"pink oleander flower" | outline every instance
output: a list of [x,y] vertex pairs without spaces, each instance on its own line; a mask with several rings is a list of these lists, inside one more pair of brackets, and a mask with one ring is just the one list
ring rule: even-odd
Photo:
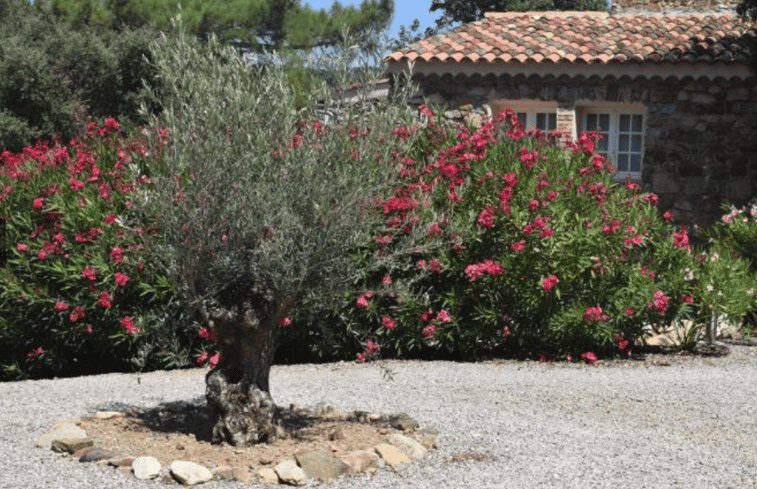
[[37,211],[41,211],[44,207],[44,203],[45,201],[44,197],[39,197],[35,199],[34,200],[32,206],[33,209]]
[[210,368],[214,368],[218,365],[220,358],[220,354],[217,352],[209,358],[208,363],[210,367]]
[[[73,311],[71,312],[69,317],[72,322],[75,322],[81,319],[85,318],[85,313],[84,309],[80,306],[75,306]],[[90,331],[88,332],[91,332],[91,326],[89,326]],[[85,332],[87,332],[86,327],[85,328]]]
[[122,327],[124,327],[129,335],[132,336],[139,332],[139,328],[134,325],[133,319],[129,316],[125,316],[119,321]]
[[598,360],[596,356],[593,352],[585,352],[580,355],[580,358],[587,363],[591,365],[592,365],[596,364]]
[[387,316],[386,316],[382,318],[382,323],[383,327],[391,331],[395,330],[396,325],[396,323],[391,317]]
[[116,284],[122,287],[126,286],[130,278],[129,276],[120,272],[116,272],[114,276]]
[[27,353],[27,359],[31,359],[41,355],[43,354],[45,350],[40,347],[38,347],[38,348]]
[[92,268],[88,267],[87,267],[81,272],[81,276],[91,281],[95,281],[97,279],[96,270]]
[[280,318],[278,325],[285,328],[290,326],[292,323],[292,319],[289,317],[285,317],[281,319]]
[[436,332],[437,330],[436,326],[432,325],[426,325],[422,330],[422,335],[427,338],[432,338]]
[[29,249],[28,245],[27,245],[23,243],[17,243],[16,248],[19,251],[26,251]]
[[437,315],[436,320],[442,323],[447,323],[451,322],[452,318],[446,310],[441,310]]
[[489,228],[493,227],[494,223],[494,215],[492,209],[488,207],[482,211],[479,215],[477,221],[479,225],[485,228]]
[[123,248],[118,247],[114,247],[110,253],[110,257],[115,261],[120,264],[122,264],[124,260],[124,252]]
[[519,242],[511,244],[511,249],[516,252],[521,251],[525,248],[525,240],[520,240]]
[[554,234],[553,230],[550,228],[544,228],[539,234],[540,238],[548,238],[553,236]]
[[361,294],[356,301],[356,304],[359,309],[366,309],[369,305],[368,301],[366,298],[365,294]]
[[544,292],[548,292],[555,286],[559,283],[559,279],[558,279],[555,274],[550,276],[544,277],[542,280],[542,287]]
[[630,343],[620,335],[616,335],[613,340],[617,347],[619,351],[625,351],[627,350]]
[[64,302],[59,300],[58,302],[57,300],[54,307],[56,311],[63,311],[68,310],[69,306],[68,304]]
[[385,275],[382,279],[382,285],[388,285],[392,284],[392,280],[390,276],[389,275]]
[[584,319],[588,321],[603,321],[608,319],[607,314],[604,314],[601,307],[597,306],[598,307],[588,307],[585,312]]
[[669,298],[660,290],[659,290],[654,293],[654,301],[647,302],[647,306],[657,310],[659,314],[663,315],[666,313],[669,302]]
[[204,366],[205,363],[208,357],[208,353],[207,352],[203,352],[197,357],[196,361],[200,366]]
[[112,295],[106,291],[102,291],[99,295],[98,301],[98,305],[107,309],[110,309],[112,306],[111,300],[114,299]]

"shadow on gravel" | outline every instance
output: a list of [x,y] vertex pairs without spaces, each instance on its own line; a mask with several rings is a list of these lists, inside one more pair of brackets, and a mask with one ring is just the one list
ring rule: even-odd
[[[153,408],[144,408],[131,406],[121,403],[114,403],[98,406],[97,411],[117,411],[123,413],[125,422],[133,425],[135,430],[142,428],[148,428],[151,432],[167,434],[182,434],[191,436],[199,442],[211,442],[212,436],[212,422],[204,398],[197,398],[190,401],[178,401],[161,403]],[[285,408],[280,407],[277,412],[282,426],[293,438],[305,441],[309,438],[308,429],[321,422],[321,418],[306,410]]]

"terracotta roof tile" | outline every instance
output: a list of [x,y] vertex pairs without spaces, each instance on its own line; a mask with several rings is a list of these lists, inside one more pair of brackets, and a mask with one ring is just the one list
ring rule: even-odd
[[464,25],[445,33],[422,40],[387,56],[388,61],[402,63],[420,58],[427,61],[490,63],[512,62],[545,64],[570,63],[606,64],[611,63],[669,63],[688,62],[725,63],[744,62],[749,52],[748,43],[757,38],[755,26],[729,14],[687,14],[669,15],[627,14],[615,15],[605,12],[507,12],[503,13],[487,13],[484,19]]

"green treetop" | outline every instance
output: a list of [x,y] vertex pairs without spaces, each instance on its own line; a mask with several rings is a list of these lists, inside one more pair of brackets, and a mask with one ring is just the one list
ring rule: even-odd
[[379,32],[388,26],[393,16],[394,0],[363,0],[359,7],[344,6],[335,0],[329,11],[322,9],[316,10],[298,0],[239,0],[223,1],[184,0],[181,4],[178,0],[51,0],[51,5],[56,13],[75,25],[99,25],[105,30],[117,30],[124,27],[135,27],[147,24],[165,27],[180,13],[185,30],[206,41],[212,35],[231,42],[239,48],[256,50],[288,48],[299,49],[333,45],[345,28],[353,33]]

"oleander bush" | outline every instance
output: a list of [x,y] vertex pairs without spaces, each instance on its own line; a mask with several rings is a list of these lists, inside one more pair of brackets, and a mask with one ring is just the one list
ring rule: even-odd
[[[378,207],[386,219],[371,243],[354,256],[361,263],[374,263],[379,256],[383,266],[367,269],[356,290],[346,296],[340,308],[329,312],[329,324],[340,324],[339,333],[320,331],[313,353],[330,357],[328,343],[333,337],[356,348],[358,360],[381,356],[444,356],[469,359],[492,355],[555,359],[560,358],[594,360],[597,356],[628,355],[650,330],[662,329],[686,320],[702,325],[713,311],[739,318],[747,304],[754,303],[750,291],[755,278],[744,270],[745,261],[706,258],[692,249],[686,228],[672,225],[672,214],[658,215],[656,195],[641,192],[638,183],[614,181],[614,168],[600,155],[593,153],[595,134],[582,134],[577,141],[558,146],[559,134],[525,133],[511,111],[477,130],[463,127],[454,132],[443,127],[428,108],[422,107],[425,122],[395,130],[395,138],[417,137],[413,150],[403,156],[403,168],[394,189],[380,200]],[[713,293],[711,283],[720,284]]]
[[182,366],[191,363],[191,350],[197,347],[196,333],[181,332],[190,318],[181,317],[173,286],[164,275],[157,273],[143,249],[142,240],[158,234],[149,216],[138,216],[132,208],[132,197],[136,189],[147,182],[143,171],[161,157],[168,141],[165,131],[154,137],[139,133],[132,137],[123,137],[115,119],[106,119],[102,126],[91,124],[86,134],[68,145],[40,143],[19,153],[3,152],[0,159],[0,223],[3,227],[4,253],[0,278],[0,379],[75,375],[128,369]]

